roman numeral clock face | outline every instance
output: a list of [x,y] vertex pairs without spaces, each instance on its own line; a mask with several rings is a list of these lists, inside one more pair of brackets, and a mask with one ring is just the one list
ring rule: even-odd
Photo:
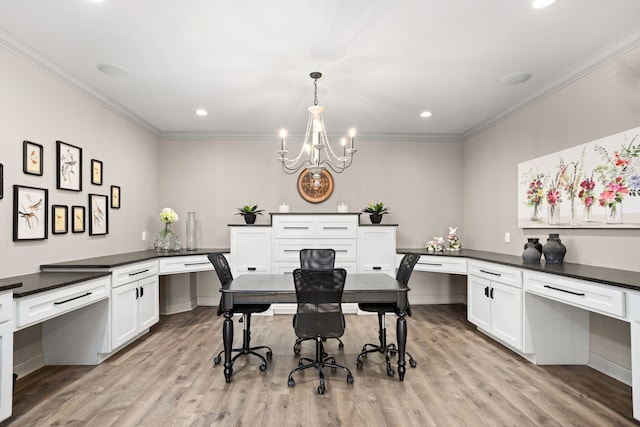
[[317,183],[315,181],[310,174],[308,169],[303,170],[298,178],[297,186],[299,193],[303,199],[311,203],[321,203],[328,199],[333,191],[334,185],[332,176],[328,170],[323,170]]

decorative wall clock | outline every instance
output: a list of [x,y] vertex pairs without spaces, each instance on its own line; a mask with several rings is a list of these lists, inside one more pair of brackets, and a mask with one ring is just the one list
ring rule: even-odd
[[304,169],[301,173],[298,178],[297,186],[299,193],[303,199],[311,203],[319,203],[323,202],[329,198],[333,190],[334,185],[332,176],[328,170],[323,170],[319,182],[318,186],[314,185],[314,181],[309,173],[308,169]]

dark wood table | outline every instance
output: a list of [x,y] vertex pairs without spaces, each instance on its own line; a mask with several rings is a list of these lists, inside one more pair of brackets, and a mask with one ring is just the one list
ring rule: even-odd
[[[233,339],[233,307],[235,303],[254,304],[269,303],[296,303],[296,297],[293,276],[289,274],[246,274],[234,278],[232,282],[221,288],[225,321],[223,327],[224,361],[224,373],[227,384],[231,381],[231,376],[233,371],[231,363],[231,354]],[[399,380],[403,381],[406,370],[405,353],[407,334],[407,325],[405,316],[408,305],[408,292],[410,288],[386,274],[347,274],[342,303],[396,303],[399,309],[396,325],[397,329],[398,368]]]

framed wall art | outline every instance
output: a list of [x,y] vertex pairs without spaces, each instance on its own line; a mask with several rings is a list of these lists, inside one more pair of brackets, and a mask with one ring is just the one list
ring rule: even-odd
[[42,176],[43,174],[43,146],[39,144],[25,140],[23,142],[23,173],[28,174]]
[[68,231],[68,206],[62,205],[52,205],[52,234],[66,234]]
[[91,183],[95,185],[103,185],[103,162],[95,159],[91,159]]
[[48,190],[46,189],[15,185],[13,187],[14,196],[13,213],[13,241],[30,240],[42,240],[48,238]]
[[3,187],[4,189],[3,174],[3,164],[0,163],[0,199],[2,199],[4,194]]
[[639,127],[527,161],[518,165],[518,225],[522,228],[640,228],[640,127]]
[[108,209],[107,201],[108,197],[106,195],[90,194],[88,195],[89,219],[88,217],[89,226],[89,235],[104,235],[108,234]]
[[85,206],[72,206],[71,213],[72,233],[81,233],[85,232]]
[[82,148],[60,141],[56,141],[56,161],[57,175],[56,179],[57,189],[69,190],[78,192],[82,190]]
[[311,203],[319,203],[323,202],[329,198],[333,190],[334,186],[332,175],[328,170],[324,169],[321,174],[320,178],[317,183],[315,181],[310,174],[308,169],[304,169],[298,177],[297,187],[300,195],[303,199]]
[[110,198],[111,208],[116,209],[120,209],[120,198],[121,190],[119,186],[112,185],[111,188],[111,196]]

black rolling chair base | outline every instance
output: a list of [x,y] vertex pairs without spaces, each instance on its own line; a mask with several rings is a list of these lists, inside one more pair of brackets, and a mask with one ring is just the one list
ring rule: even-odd
[[[397,350],[395,344],[391,344],[385,348],[383,348],[378,345],[368,343],[363,346],[361,353],[357,356],[356,367],[359,369],[363,369],[363,363],[362,359],[367,358],[368,354],[373,353],[379,353],[384,354],[385,358],[387,374],[388,376],[393,377],[395,373],[391,365],[390,357],[394,357],[397,353]],[[409,365],[413,368],[417,368],[417,362],[413,358],[409,352],[404,352],[409,359]],[[367,347],[372,347],[368,350]]]
[[[230,362],[232,366],[239,357],[245,355],[252,355],[258,357],[262,362],[259,367],[260,371],[264,372],[268,367],[266,359],[272,359],[272,349],[267,346],[262,346],[250,347],[250,313],[245,313],[241,319],[243,319],[245,325],[243,331],[243,348],[234,348],[230,351],[235,354]],[[214,365],[220,365],[224,351],[222,349],[214,359]],[[267,349],[266,358],[255,350],[262,350]]]
[[[301,349],[301,343],[305,341],[313,340],[313,338],[298,338],[295,343],[293,347],[293,351],[295,355],[300,355]],[[340,338],[331,338],[338,341],[338,348],[341,352],[344,348],[344,344]],[[323,357],[327,355],[326,351],[323,355]],[[326,339],[323,339],[324,342],[326,342]]]
[[[336,372],[338,368],[346,371],[346,380],[347,384],[351,385],[355,382],[353,376],[350,370],[344,366],[340,365],[336,363],[335,357],[331,356],[327,356],[320,359],[301,358],[299,361],[298,366],[291,371],[288,377],[287,383],[288,387],[295,387],[295,381],[292,376],[297,372],[311,368],[318,369],[319,375],[319,385],[317,389],[318,394],[324,394],[326,390],[325,380],[323,368],[330,368],[332,372]],[[323,350],[321,342],[318,346],[321,354]]]

